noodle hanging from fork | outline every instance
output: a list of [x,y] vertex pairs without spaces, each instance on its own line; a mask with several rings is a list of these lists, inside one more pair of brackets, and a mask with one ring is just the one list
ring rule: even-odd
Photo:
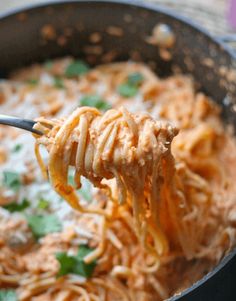
[[[105,215],[109,219],[105,210],[94,208],[84,208],[81,204],[75,189],[81,187],[81,176],[85,177],[91,181],[95,187],[105,189],[111,198],[118,201],[119,205],[127,204],[132,207],[137,236],[144,247],[153,255],[159,256],[168,252],[168,243],[160,223],[160,207],[164,207],[170,197],[170,185],[174,170],[174,162],[170,148],[172,140],[177,133],[176,129],[169,124],[155,121],[147,114],[131,114],[123,108],[108,110],[103,116],[96,108],[86,107],[77,108],[67,119],[49,121],[43,118],[38,119],[35,128],[44,132],[42,137],[37,136],[36,149],[36,155],[44,175],[47,169],[40,155],[39,144],[45,145],[49,152],[48,172],[53,187],[72,207],[80,211]],[[70,165],[75,167],[75,173],[74,177],[76,188],[68,183],[68,173]],[[104,183],[103,179],[116,179],[117,195],[113,194],[109,183]]]

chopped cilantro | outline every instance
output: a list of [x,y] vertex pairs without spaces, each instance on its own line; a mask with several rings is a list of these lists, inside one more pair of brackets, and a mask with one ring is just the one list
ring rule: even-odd
[[142,83],[142,82],[144,78],[142,74],[138,72],[133,72],[135,73],[131,73],[128,77],[128,84],[137,86]]
[[11,189],[16,192],[17,191],[18,191],[21,185],[21,181],[20,176],[18,173],[9,171],[4,171],[3,174],[3,184],[7,187]]
[[60,269],[58,273],[58,276],[62,276],[68,274],[75,274],[80,275],[86,278],[87,278],[91,277],[93,272],[96,265],[96,261],[89,263],[88,264],[84,262],[84,257],[94,250],[92,249],[86,245],[81,245],[76,256],[70,256],[65,253],[66,252],[58,253],[57,252],[56,257],[60,264]]
[[121,96],[126,97],[132,97],[136,95],[138,91],[138,88],[134,85],[127,83],[125,83],[118,86],[118,92]]
[[88,278],[91,277],[94,270],[96,266],[96,261],[92,261],[91,263],[87,264],[84,261],[84,257],[93,251],[94,250],[86,245],[81,245],[79,248],[76,258],[77,259],[77,263],[74,269],[75,274],[76,274],[86,277],[84,278]]
[[23,145],[21,144],[16,144],[12,150],[13,153],[17,153],[18,152],[22,149]]
[[41,198],[38,203],[38,207],[37,205],[38,209],[47,209],[49,206],[49,202],[46,200],[42,198]]
[[80,105],[83,106],[96,107],[96,108],[104,111],[109,109],[111,108],[110,104],[109,104],[105,101],[98,95],[87,95],[83,97],[82,97],[80,101]]
[[45,60],[44,67],[48,70],[50,70],[53,66],[53,62],[51,60],[47,60],[46,62]]
[[73,77],[85,74],[86,73],[89,71],[89,66],[84,62],[80,60],[75,60],[77,61],[74,61],[68,65],[65,71],[65,76],[68,77]]
[[33,86],[38,84],[39,80],[35,79],[28,79],[26,82],[31,85]]
[[25,218],[27,218],[28,224],[32,231],[34,235],[37,239],[42,237],[50,233],[56,232],[60,232],[62,230],[62,226],[60,220],[54,215],[29,215]]
[[3,206],[4,209],[6,209],[11,212],[20,212],[29,207],[30,206],[30,202],[26,199],[22,199],[24,200],[20,203],[18,203],[14,202]]
[[60,269],[58,273],[58,276],[62,276],[71,273],[73,273],[73,270],[76,264],[76,258],[73,256],[68,256],[67,253],[63,252],[56,254],[56,259],[59,261],[60,265]]
[[62,78],[58,77],[54,77],[54,85],[56,88],[63,89],[65,88],[64,83]]
[[85,257],[94,250],[88,246],[89,245],[83,244],[79,246],[79,249],[76,257],[77,257],[78,260],[83,260],[84,258]]
[[132,73],[128,76],[127,81],[119,86],[118,85],[118,89],[117,89],[119,94],[124,97],[131,97],[135,96],[138,92],[138,87],[142,82],[144,78],[142,74],[138,72],[134,72],[136,73]]
[[17,301],[17,297],[15,291],[11,289],[1,289],[0,292],[0,301]]

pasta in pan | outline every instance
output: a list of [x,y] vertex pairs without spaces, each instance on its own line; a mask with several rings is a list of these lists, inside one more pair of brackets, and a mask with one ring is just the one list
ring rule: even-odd
[[[9,292],[22,301],[38,301],[43,300],[70,301],[77,300],[116,301],[120,300],[135,301],[163,300],[186,288],[212,269],[236,243],[236,213],[235,187],[236,146],[232,134],[224,128],[220,119],[220,110],[206,95],[195,91],[193,81],[189,76],[175,75],[162,80],[145,64],[128,62],[103,65],[91,69],[83,62],[65,58],[17,71],[9,79],[0,83],[0,105],[2,113],[37,119],[37,128],[45,134],[36,138],[36,154],[44,175],[44,179],[36,163],[33,146],[35,138],[21,131],[4,127],[0,127],[0,168],[2,177],[0,191],[0,294]],[[68,201],[72,206],[68,206],[64,200]]]

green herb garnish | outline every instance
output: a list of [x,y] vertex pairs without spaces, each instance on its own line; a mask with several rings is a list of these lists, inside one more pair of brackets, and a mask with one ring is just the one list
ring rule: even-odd
[[30,202],[26,199],[22,199],[24,200],[20,203],[18,203],[14,202],[3,206],[3,208],[7,210],[12,213],[15,212],[20,212],[24,210],[30,206]]
[[26,82],[31,85],[34,86],[38,84],[39,80],[37,79],[28,79]]
[[118,86],[118,92],[121,96],[126,97],[131,97],[135,96],[138,92],[138,88],[135,86],[128,83],[124,83],[126,84],[120,84],[122,85]]
[[36,239],[40,238],[50,233],[56,232],[60,232],[62,229],[62,225],[59,219],[54,215],[29,215],[25,218],[27,218],[28,224],[32,231]]
[[87,95],[83,97],[82,97],[80,101],[80,105],[83,106],[95,107],[100,110],[105,111],[111,108],[111,105],[105,101],[98,95]]
[[53,62],[51,60],[47,60],[46,62],[45,60],[44,67],[48,70],[50,70],[53,66]]
[[18,152],[22,149],[23,145],[21,144],[16,144],[12,150],[13,153],[17,153]]
[[58,276],[62,276],[70,273],[74,273],[74,268],[76,264],[76,258],[73,256],[68,256],[67,253],[63,252],[56,254],[56,259],[59,261],[60,265],[60,269],[58,273]]
[[17,191],[18,191],[21,185],[21,181],[20,176],[18,173],[9,171],[4,171],[3,174],[3,184],[7,187],[11,189],[16,192]]
[[58,253],[57,252],[56,257],[60,264],[60,269],[58,273],[58,276],[62,276],[68,274],[75,274],[83,276],[83,277],[87,278],[91,277],[92,274],[96,265],[96,261],[94,261],[88,264],[84,262],[84,257],[94,250],[86,245],[81,245],[76,256],[68,256],[66,252]]
[[137,86],[141,84],[144,79],[143,75],[142,74],[138,72],[133,72],[135,73],[131,73],[128,77],[127,83],[131,85]]
[[118,85],[118,89],[117,89],[119,94],[124,97],[131,97],[135,96],[138,92],[138,87],[142,82],[144,78],[142,74],[138,72],[134,72],[136,73],[132,73],[128,76],[127,81],[119,86]]
[[37,205],[38,209],[47,209],[49,206],[49,202],[46,200],[42,198],[41,198],[38,203],[38,207]]
[[76,60],[68,65],[65,71],[65,76],[68,77],[73,77],[77,76],[82,75],[88,72],[90,68],[89,67],[86,63],[80,60]]
[[63,89],[65,88],[64,83],[62,78],[58,77],[54,77],[54,85],[56,88]]
[[8,289],[3,289],[1,290],[0,291],[0,301],[17,301],[17,296],[14,290]]

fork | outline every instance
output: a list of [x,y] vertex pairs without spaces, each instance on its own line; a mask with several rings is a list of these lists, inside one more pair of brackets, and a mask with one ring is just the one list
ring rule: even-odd
[[7,125],[23,129],[39,135],[42,135],[43,133],[36,129],[34,129],[34,124],[35,126],[36,122],[32,120],[15,117],[11,116],[5,115],[0,114],[0,124],[5,125]]

